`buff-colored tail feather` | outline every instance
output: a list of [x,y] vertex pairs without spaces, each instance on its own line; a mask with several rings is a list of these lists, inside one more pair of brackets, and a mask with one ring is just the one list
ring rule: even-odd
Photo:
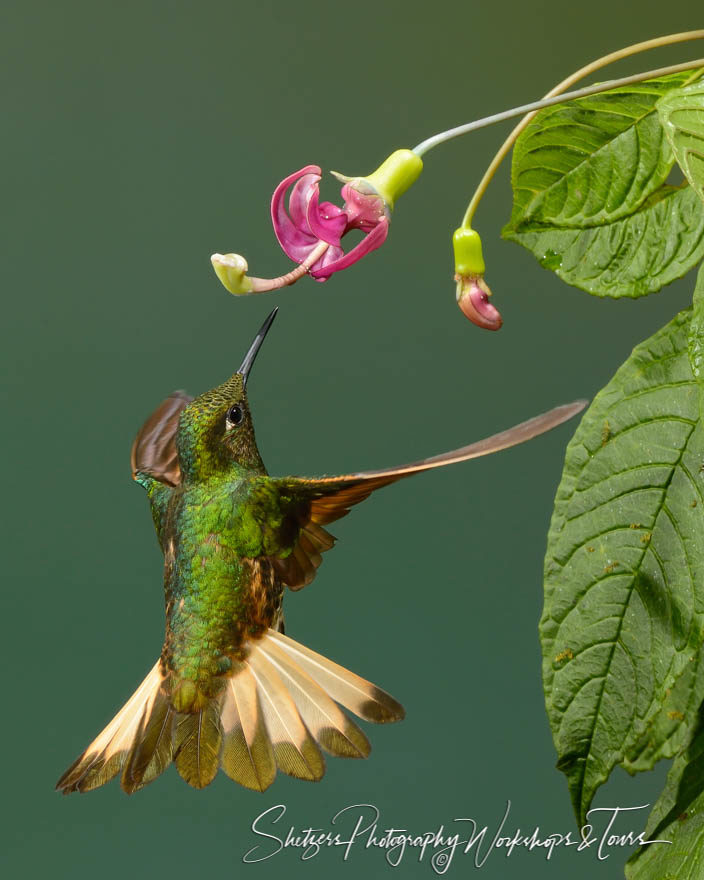
[[363,719],[379,723],[400,720],[404,715],[403,708],[389,695],[371,683],[283,635],[270,629],[264,637],[250,642],[246,659],[235,663],[232,676],[223,679],[222,689],[201,711],[179,714],[170,702],[170,680],[158,661],[129,701],[61,778],[56,787],[65,793],[90,790],[105,783],[121,772],[121,787],[130,794],[152,781],[173,761],[181,777],[196,789],[209,785],[220,767],[233,780],[252,790],[263,791],[273,782],[277,770],[310,781],[320,780],[326,769],[321,749],[340,757],[366,757],[370,751],[368,739],[355,723],[338,707],[337,702]]

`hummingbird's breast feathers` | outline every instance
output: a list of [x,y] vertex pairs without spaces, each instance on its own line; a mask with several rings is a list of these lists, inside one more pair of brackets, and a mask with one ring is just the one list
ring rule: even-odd
[[[228,674],[233,662],[242,660],[245,640],[257,637],[271,627],[277,627],[280,618],[283,585],[269,554],[275,547],[259,515],[262,492],[256,477],[239,477],[233,480],[213,479],[183,485],[172,490],[163,544],[165,559],[164,578],[167,626],[164,661],[177,680],[198,683],[198,693],[208,695],[222,674]],[[178,698],[181,709],[188,705],[192,695],[190,689]]]
[[196,544],[217,542],[218,546],[239,557],[255,558],[287,551],[295,540],[295,523],[287,523],[288,509],[282,504],[274,481],[265,476],[248,474],[236,469],[232,473],[215,475],[208,479],[173,489],[166,520],[170,531],[174,533],[179,544]]

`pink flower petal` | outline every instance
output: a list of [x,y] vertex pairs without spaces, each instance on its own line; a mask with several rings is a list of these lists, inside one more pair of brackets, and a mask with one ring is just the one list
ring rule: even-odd
[[305,174],[294,185],[291,191],[288,202],[288,213],[294,225],[298,230],[315,236],[310,227],[307,220],[307,215],[310,203],[313,198],[317,204],[318,185],[320,180],[320,175],[312,174]]
[[331,245],[325,252],[320,259],[315,262],[311,267],[309,272],[316,281],[321,282],[326,281],[328,276],[320,277],[316,277],[315,272],[324,268],[331,263],[340,259],[344,254],[342,247]]
[[329,202],[318,203],[318,190],[309,201],[307,216],[307,223],[312,232],[319,240],[326,241],[331,245],[339,247],[341,238],[347,227],[347,216],[341,208]]
[[358,228],[368,232],[375,228],[378,224],[387,218],[385,206],[383,199],[379,195],[362,193],[347,184],[342,187],[341,194],[345,200],[344,209],[348,217],[348,228]]
[[302,262],[317,244],[318,239],[305,228],[299,228],[288,215],[283,204],[286,191],[293,182],[307,175],[313,175],[320,179],[321,170],[318,166],[310,165],[288,176],[276,188],[271,199],[271,216],[276,236],[284,252],[292,259],[297,262]]
[[470,321],[482,328],[495,331],[501,328],[503,321],[501,314],[490,302],[487,291],[481,288],[486,286],[483,280],[468,278],[468,284],[463,285],[457,301],[461,310]]
[[388,235],[388,222],[385,218],[351,250],[340,258],[325,265],[319,269],[311,270],[310,274],[318,280],[325,280],[332,274],[348,267],[356,262],[368,253],[380,247]]

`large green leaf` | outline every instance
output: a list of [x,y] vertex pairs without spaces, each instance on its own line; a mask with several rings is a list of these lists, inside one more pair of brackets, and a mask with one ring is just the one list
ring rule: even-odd
[[519,232],[504,232],[505,236],[521,244],[534,253],[544,267],[552,270],[566,282],[595,295],[617,297],[637,297],[654,292],[685,274],[704,258],[704,206],[689,186],[680,188],[663,185],[643,206],[630,216],[611,224],[579,229],[524,225]]
[[691,369],[700,389],[700,418],[704,413],[704,263],[699,271],[693,299],[692,312],[688,337],[688,351]]
[[699,392],[688,359],[689,312],[685,312],[639,346],[592,403],[569,446],[550,528],[545,568],[545,605],[541,625],[546,703],[559,758],[558,766],[566,773],[577,817],[582,821],[596,791],[618,763],[632,770],[650,768],[659,757],[673,754],[686,741],[698,698],[698,656],[704,620],[704,475],[704,437],[699,422]]
[[503,231],[504,237],[516,241],[532,252],[545,268],[555,271],[564,281],[597,296],[636,297],[655,292],[686,273],[704,257],[704,205],[688,184],[675,188],[664,183],[675,160],[656,109],[666,103],[670,94],[687,91],[678,87],[702,73],[689,71],[542,110],[519,138],[514,149],[512,172],[514,199],[511,219]]
[[513,210],[508,228],[517,233],[525,224],[542,224],[570,228],[582,228],[612,222],[633,213],[666,179],[674,161],[670,146],[664,135],[656,110],[657,100],[691,79],[691,72],[685,72],[547,108],[537,114],[515,145],[512,162]]
[[662,758],[671,758],[679,753],[682,748],[686,746],[691,736],[693,723],[699,706],[704,698],[704,665],[700,651],[693,654],[671,686],[666,689],[662,697],[659,711],[654,712],[642,728],[639,734],[635,733],[634,740],[622,762],[624,768],[633,773],[652,769],[655,763]]
[[653,809],[646,828],[645,840],[669,840],[669,844],[653,844],[638,851],[631,858],[626,868],[626,877],[630,880],[699,880],[704,874],[704,707],[701,708],[695,737],[690,744],[675,760],[668,776],[665,788]]
[[[682,707],[682,713],[692,720],[696,717],[696,725],[674,761],[663,792],[652,810],[646,829],[645,839],[670,840],[670,846],[654,845],[641,849],[631,857],[625,873],[630,880],[662,880],[666,878],[696,880],[704,874],[704,658],[701,650],[696,659],[680,678],[674,689],[682,689],[683,680],[688,677],[691,683],[689,707]],[[704,378],[702,350],[704,339],[704,266],[699,273],[688,334],[688,352],[693,373],[699,385],[700,401],[704,398]]]
[[689,182],[700,198],[704,201],[704,82],[699,82],[692,85],[671,91],[657,103],[657,110],[668,139],[671,144],[678,162]]
[[704,397],[704,263],[699,271],[693,298],[692,315],[688,337],[688,353],[693,374],[699,384]]

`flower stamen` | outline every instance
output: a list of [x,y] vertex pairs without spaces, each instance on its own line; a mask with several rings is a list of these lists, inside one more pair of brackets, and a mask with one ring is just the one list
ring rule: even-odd
[[321,241],[311,252],[305,260],[294,269],[283,275],[273,279],[251,278],[252,286],[252,293],[258,293],[282,288],[293,284],[309,272],[310,267],[316,263],[328,249],[330,246],[328,242]]
[[211,256],[211,262],[218,277],[227,290],[234,295],[251,295],[279,289],[292,285],[309,272],[310,268],[321,258],[330,246],[327,242],[320,241],[303,262],[290,272],[272,279],[267,279],[247,276],[248,264],[243,256],[236,254],[222,254],[216,253]]

